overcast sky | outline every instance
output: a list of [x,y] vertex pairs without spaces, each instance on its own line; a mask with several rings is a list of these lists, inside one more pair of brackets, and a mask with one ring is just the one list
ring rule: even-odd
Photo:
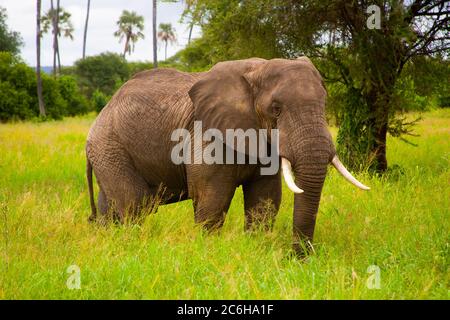
[[[134,11],[143,16],[145,27],[144,31],[145,39],[137,42],[133,53],[126,59],[130,61],[153,60],[152,47],[152,0],[91,0],[91,5],[86,50],[86,55],[94,55],[106,51],[123,53],[124,42],[120,43],[113,35],[117,28],[116,23],[123,9]],[[30,0],[0,0],[0,6],[6,7],[8,16],[8,25],[10,29],[20,32],[25,44],[21,49],[21,56],[31,67],[36,65],[35,31],[36,11],[36,1]],[[62,65],[70,65],[82,56],[82,46],[87,0],[60,0],[61,6],[73,15],[71,19],[74,27],[74,40],[60,38],[60,45],[61,61]],[[179,41],[177,45],[169,45],[168,56],[172,55],[187,44],[188,34],[188,26],[179,22],[184,5],[181,1],[177,3],[158,3],[158,14],[157,23],[173,23]],[[51,34],[46,34],[42,41],[41,62],[43,66],[52,66],[52,43]],[[50,8],[50,0],[42,0],[42,14]],[[164,45],[159,44],[158,55],[159,60],[164,60]],[[195,29],[193,37],[198,36],[199,30]]]

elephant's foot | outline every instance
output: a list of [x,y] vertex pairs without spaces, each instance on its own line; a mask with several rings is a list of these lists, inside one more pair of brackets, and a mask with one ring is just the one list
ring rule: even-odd
[[296,258],[300,259],[302,261],[307,261],[310,255],[315,253],[315,250],[313,245],[311,241],[309,240],[301,240],[293,243],[293,251],[295,254]]

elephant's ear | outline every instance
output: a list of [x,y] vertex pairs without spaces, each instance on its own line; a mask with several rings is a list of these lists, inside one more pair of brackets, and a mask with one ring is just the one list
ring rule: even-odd
[[260,129],[260,124],[253,103],[253,74],[257,67],[263,64],[267,60],[261,59],[249,59],[245,60],[222,62],[217,64],[200,80],[191,87],[189,94],[194,106],[194,114],[195,120],[201,120],[204,130],[214,128],[220,130],[225,137],[225,129],[236,129],[240,128],[244,130],[251,128]]

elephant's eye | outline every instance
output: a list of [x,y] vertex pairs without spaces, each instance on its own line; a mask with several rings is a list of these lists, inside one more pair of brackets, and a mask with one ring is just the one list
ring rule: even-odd
[[277,102],[273,102],[272,105],[272,111],[275,117],[279,117],[279,116],[281,113],[281,104],[280,104]]

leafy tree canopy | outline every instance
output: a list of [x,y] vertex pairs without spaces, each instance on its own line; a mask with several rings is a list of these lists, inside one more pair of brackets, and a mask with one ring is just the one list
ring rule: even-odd
[[75,72],[82,90],[89,97],[91,97],[93,92],[98,89],[99,90],[106,95],[112,95],[121,84],[129,78],[129,69],[125,59],[118,54],[106,52],[99,55],[86,57],[85,59],[80,59],[75,62]]
[[405,100],[399,99],[410,97],[404,91],[415,92],[414,77],[405,80],[403,71],[414,57],[425,56],[447,60],[450,47],[450,3],[444,0],[375,0],[371,1],[359,0],[352,1],[342,0],[262,0],[244,1],[199,0],[191,2],[184,15],[195,19],[195,23],[201,26],[203,32],[202,41],[194,42],[179,58],[195,57],[195,51],[206,53],[203,61],[214,64],[219,61],[252,57],[273,58],[277,57],[292,58],[302,55],[307,55],[312,58],[324,77],[330,92],[340,97],[340,127],[338,139],[338,150],[343,160],[354,169],[368,168],[381,173],[387,169],[386,150],[386,135],[400,136],[410,133],[414,122],[403,121],[397,113],[405,109],[405,104],[417,105],[420,109],[423,104],[420,97]]
[[0,51],[4,51],[9,52],[16,55],[20,53],[20,49],[23,45],[23,41],[19,33],[14,31],[9,30],[6,22],[7,20],[7,13],[5,8],[0,7]]

